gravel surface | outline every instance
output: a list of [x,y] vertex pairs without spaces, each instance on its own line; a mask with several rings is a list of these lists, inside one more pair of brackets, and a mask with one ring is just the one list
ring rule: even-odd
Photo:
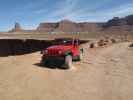
[[85,53],[83,61],[79,63],[74,63],[75,69],[70,70],[52,69],[44,67],[38,66],[41,56],[38,52],[31,54],[30,54],[19,56],[0,57],[0,100],[132,100],[133,96],[133,48],[128,47],[130,43],[117,43],[119,44],[114,44],[104,48],[89,49],[87,48],[87,44],[83,45],[86,49],[85,48]]

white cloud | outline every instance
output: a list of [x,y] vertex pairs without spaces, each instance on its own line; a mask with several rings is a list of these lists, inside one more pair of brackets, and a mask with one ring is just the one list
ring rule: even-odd
[[49,15],[55,17],[59,17],[63,19],[67,19],[67,16],[72,14],[74,11],[73,11],[76,7],[78,3],[78,0],[65,0],[61,2],[56,6],[58,6],[56,10],[55,8],[55,11],[51,14]]
[[118,7],[114,8],[112,8],[108,14],[108,15],[113,16],[118,16],[122,17],[128,15],[129,14],[133,14],[133,4],[124,4],[126,5],[122,5]]
[[[34,4],[30,3],[26,5],[25,10],[30,11],[30,13],[34,15],[35,13],[36,15],[43,14],[39,16],[42,20],[43,19],[50,21],[55,21],[65,19],[69,19],[75,21],[105,21],[115,16],[125,16],[125,15],[133,13],[133,4],[127,4],[112,8],[104,9],[102,9],[103,4],[104,5],[110,4],[109,3],[111,0],[103,0],[102,3],[97,2],[99,3],[94,4],[94,6],[89,7],[89,3],[87,8],[86,6],[85,6],[79,9],[80,4],[80,0],[57,0],[53,6],[54,9],[50,10],[48,9],[50,8],[44,9],[46,7],[39,7],[42,6],[42,3],[38,2]],[[96,9],[100,7],[101,7],[101,9]],[[45,2],[49,0],[44,0]],[[84,0],[83,2],[85,3]],[[21,13],[23,13],[22,11]]]
[[[35,9],[30,12],[30,13],[35,14],[40,14],[39,19],[43,19],[41,21],[44,19],[48,21],[55,21],[65,19],[69,19],[75,21],[89,21],[94,22],[98,21],[98,22],[102,21],[106,21],[116,16],[121,17],[125,16],[129,14],[133,14],[133,4],[126,4],[115,7],[114,8],[112,4],[112,7],[106,9],[102,9],[102,6],[110,4],[110,1],[113,1],[111,0],[103,0],[102,3],[97,3],[93,6],[89,7],[89,3],[87,8],[86,6],[85,6],[79,9],[80,4],[80,0],[57,0],[57,2],[52,6],[54,6],[52,10],[42,8]],[[26,9],[32,9],[43,4],[39,3],[35,5],[31,5],[29,4]],[[49,0],[45,0],[43,1],[47,1]],[[100,9],[97,8],[101,7],[100,8]]]

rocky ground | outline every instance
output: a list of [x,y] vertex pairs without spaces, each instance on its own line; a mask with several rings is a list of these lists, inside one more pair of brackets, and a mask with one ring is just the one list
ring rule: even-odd
[[0,57],[0,99],[3,100],[90,100],[132,100],[133,96],[132,94],[133,92],[133,48],[128,47],[130,43],[129,42],[125,42],[123,43],[119,43],[115,44],[102,48],[89,49],[87,44],[83,45],[85,49],[85,53],[83,61],[79,63],[74,63],[75,69],[71,70],[52,69],[44,67],[38,66],[38,64],[37,64],[40,60],[41,56],[39,52],[18,56]]

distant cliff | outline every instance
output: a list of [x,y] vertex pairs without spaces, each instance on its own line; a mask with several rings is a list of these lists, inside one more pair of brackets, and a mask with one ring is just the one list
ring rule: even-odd
[[129,25],[133,25],[133,15],[128,15],[130,16],[127,16],[124,18],[115,17],[107,22],[106,24],[105,22],[105,27],[118,26]]
[[78,23],[67,20],[62,20],[62,21],[55,23],[42,23],[38,26],[37,31],[42,32],[95,32],[100,31],[101,27],[101,25],[100,27],[101,23],[88,23],[86,22],[82,23]]
[[22,29],[19,23],[16,22],[13,29],[8,32],[15,32],[22,31]]
[[[34,31],[37,32],[82,32],[99,33],[103,32],[110,33],[133,33],[133,15],[128,15],[130,16],[127,16],[123,18],[115,17],[112,19],[106,22],[102,23],[93,23],[85,22],[79,23],[68,20],[63,20],[59,22],[55,23],[40,23],[36,30],[31,30],[26,32]],[[25,31],[27,30],[22,30],[22,28],[21,28],[19,23],[16,23],[14,28],[13,28],[11,32],[21,31]]]
[[130,16],[127,16],[123,18],[115,17],[107,22],[105,23],[104,23],[103,27],[103,31],[110,33],[133,33],[133,15],[128,15]]

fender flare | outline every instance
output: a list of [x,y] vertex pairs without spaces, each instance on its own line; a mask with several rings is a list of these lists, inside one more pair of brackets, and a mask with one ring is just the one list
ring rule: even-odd
[[72,54],[71,50],[67,50],[66,52],[65,50],[64,56],[71,55],[72,55]]

